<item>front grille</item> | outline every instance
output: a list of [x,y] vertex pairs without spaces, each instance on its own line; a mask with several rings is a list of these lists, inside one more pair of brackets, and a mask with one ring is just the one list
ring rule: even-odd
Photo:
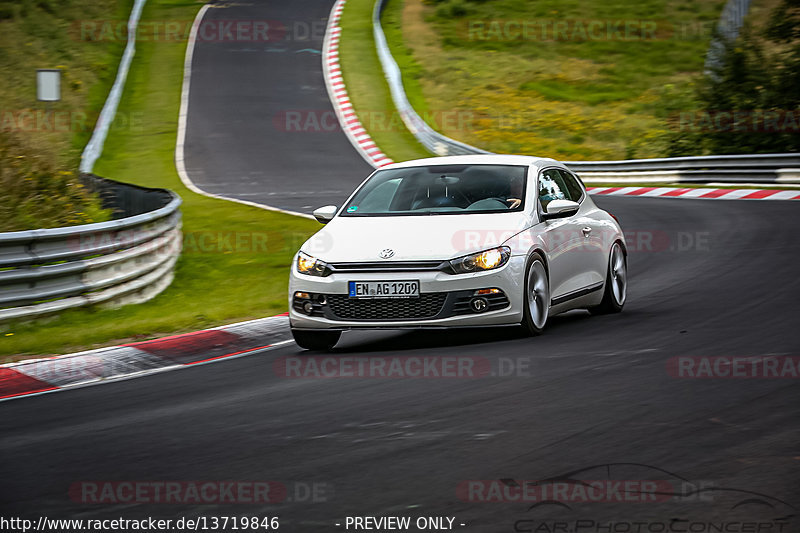
[[440,313],[446,300],[446,293],[427,293],[415,298],[392,298],[352,299],[345,295],[328,295],[328,307],[336,318],[346,320],[395,320],[418,319],[431,319]]
[[401,261],[397,262],[385,261],[383,262],[364,262],[342,263],[328,263],[331,270],[335,272],[369,272],[382,271],[393,272],[406,271],[408,272],[419,271],[443,270],[449,264],[445,261]]

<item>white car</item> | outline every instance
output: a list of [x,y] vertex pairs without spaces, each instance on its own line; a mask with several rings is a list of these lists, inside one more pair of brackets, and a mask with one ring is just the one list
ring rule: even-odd
[[396,329],[520,325],[532,336],[541,333],[549,317],[576,308],[605,313],[621,311],[626,300],[627,270],[625,240],[616,218],[595,206],[580,180],[561,163],[551,159],[522,156],[478,155],[422,159],[384,166],[367,178],[341,207],[328,206],[317,209],[313,215],[326,226],[304,243],[292,263],[289,286],[289,319],[294,339],[300,347],[313,350],[329,350],[337,343],[343,330],[374,328]]

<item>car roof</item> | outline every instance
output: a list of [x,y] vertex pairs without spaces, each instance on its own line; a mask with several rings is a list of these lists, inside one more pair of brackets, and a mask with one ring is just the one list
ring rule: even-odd
[[425,158],[395,163],[381,167],[380,169],[393,169],[433,165],[448,165],[467,164],[476,165],[480,164],[495,165],[514,165],[535,166],[539,167],[560,163],[550,158],[544,158],[532,156],[492,154],[480,154],[478,155],[463,155]]

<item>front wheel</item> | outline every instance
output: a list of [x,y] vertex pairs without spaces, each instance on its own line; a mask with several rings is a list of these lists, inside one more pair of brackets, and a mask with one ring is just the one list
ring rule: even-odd
[[522,326],[525,332],[532,336],[542,334],[549,314],[550,300],[549,280],[543,259],[539,254],[535,252],[528,261],[525,282],[525,294]]
[[297,345],[303,349],[315,351],[328,351],[332,349],[341,337],[341,331],[318,331],[291,329],[292,334]]
[[603,298],[599,305],[589,310],[594,314],[604,314],[617,313],[621,312],[625,303],[627,295],[627,263],[625,255],[619,242],[615,242],[612,247],[609,256],[609,260],[604,293]]

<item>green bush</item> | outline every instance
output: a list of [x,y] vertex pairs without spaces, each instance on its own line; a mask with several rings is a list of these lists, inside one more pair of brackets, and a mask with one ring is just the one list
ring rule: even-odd
[[[722,65],[699,82],[697,89],[697,100],[701,103],[690,119],[679,125],[670,136],[668,146],[669,155],[676,156],[684,155],[793,152],[800,152],[800,34],[800,0],[784,0],[772,13],[765,29],[758,32],[746,26],[737,40],[726,44]],[[734,119],[738,111],[740,119]]]
[[58,167],[55,157],[48,151],[46,146],[29,146],[20,138],[6,132],[0,132],[0,190],[4,191],[0,197],[0,232],[15,231],[84,224],[109,220],[111,212],[103,208],[98,197],[86,189],[80,182],[75,172]]

